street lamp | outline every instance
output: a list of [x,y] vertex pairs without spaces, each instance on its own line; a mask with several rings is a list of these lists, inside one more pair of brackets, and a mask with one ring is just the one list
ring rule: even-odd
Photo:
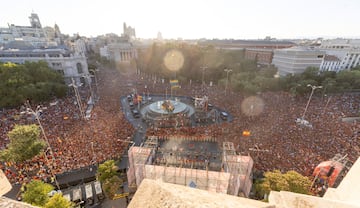
[[[52,157],[52,166],[54,162],[54,155],[51,147],[47,137],[45,133],[44,129],[40,121],[40,120],[39,116],[43,109],[46,109],[40,106],[42,105],[38,105],[35,110],[35,112],[31,107],[29,101],[25,102],[26,110],[25,112],[21,112],[22,114],[25,113],[33,115],[36,119],[39,125],[42,132],[43,136],[48,148],[49,148],[50,154]],[[48,166],[51,172],[52,177],[53,177],[58,190],[60,190],[60,188],[52,167],[49,162],[49,160],[45,151],[44,155],[45,154],[44,156]]]
[[204,84],[205,86],[204,81],[204,74],[205,70],[209,67],[205,66],[200,67],[202,70],[202,89],[204,92]]
[[92,80],[91,82],[91,77],[93,77],[93,75],[87,74],[83,75],[82,77],[87,79],[87,83],[89,87],[90,92],[90,96],[91,104],[95,103],[94,102],[94,95],[93,90],[91,84]]
[[228,84],[229,73],[232,72],[232,69],[224,69],[224,70],[227,74],[226,82],[225,91],[225,95],[226,95]]
[[96,161],[95,157],[94,148],[94,142],[91,142],[92,156],[92,163],[97,163],[94,161]]
[[94,74],[95,83],[96,89],[96,98],[98,99],[99,98],[98,87],[98,81],[96,76],[96,72],[99,72],[101,70],[97,69],[90,69],[90,72],[91,70]]
[[302,122],[303,121],[307,110],[311,100],[313,94],[315,90],[316,89],[320,89],[323,87],[321,86],[314,86],[310,84],[308,84],[307,87],[311,87],[312,89],[311,93],[309,97],[308,101],[303,114],[301,120],[302,118]]
[[81,117],[84,119],[85,119],[85,116],[82,108],[82,104],[80,95],[78,89],[79,86],[75,84],[75,81],[73,77],[70,79],[72,79],[72,83],[67,86],[75,88],[74,89],[75,96],[77,100],[77,102],[80,112]]

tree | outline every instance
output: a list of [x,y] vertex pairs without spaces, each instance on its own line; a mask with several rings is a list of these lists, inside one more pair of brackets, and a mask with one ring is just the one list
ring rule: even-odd
[[276,171],[271,171],[267,172],[264,174],[265,178],[258,184],[258,191],[263,194],[269,194],[270,191],[288,191],[297,193],[308,194],[310,193],[311,180],[307,177],[303,176],[295,171],[288,171],[287,173],[283,174],[278,170],[274,170]]
[[98,180],[103,183],[104,182],[108,179],[112,178],[113,176],[117,175],[117,172],[118,168],[115,164],[115,161],[113,160],[109,160],[99,165],[99,167],[97,173]]
[[308,67],[301,75],[305,81],[306,79],[311,80],[315,80],[319,77],[318,73],[319,75],[319,69],[315,67]]
[[103,187],[104,191],[109,198],[113,198],[116,193],[122,185],[124,181],[117,176],[115,175],[110,178],[106,179],[104,183],[103,182]]
[[48,64],[43,61],[38,62],[26,62],[23,64],[10,64],[6,63],[4,64],[0,63],[0,97],[5,99],[0,99],[0,107],[12,107],[20,105],[27,99],[30,99],[36,102],[45,101],[49,99],[53,96],[61,97],[66,95],[67,87],[64,83],[63,75],[49,68]]
[[309,192],[311,185],[311,180],[307,177],[303,176],[295,171],[288,171],[284,176],[289,185],[289,190],[292,192],[304,194],[308,194],[311,192]]
[[33,180],[24,187],[26,187],[26,191],[23,194],[23,201],[30,204],[37,206],[44,206],[49,200],[48,192],[49,194],[54,188],[52,185],[45,183],[39,180]]
[[34,125],[15,125],[14,129],[9,132],[8,135],[10,139],[10,143],[7,148],[7,149],[0,151],[0,158],[4,161],[22,162],[26,160],[30,159],[39,154],[41,150],[45,147],[45,143],[40,140],[40,131],[38,125],[32,124]]
[[73,203],[65,198],[61,193],[57,193],[53,195],[45,205],[44,207],[47,208],[70,208],[74,207],[74,203]]

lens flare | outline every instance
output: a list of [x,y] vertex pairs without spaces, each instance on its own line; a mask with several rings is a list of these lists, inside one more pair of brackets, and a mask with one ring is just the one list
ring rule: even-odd
[[263,111],[264,107],[264,101],[260,98],[256,96],[252,96],[247,98],[242,102],[241,107],[241,109],[244,114],[248,116],[256,116],[260,115]]
[[173,50],[168,51],[163,59],[165,67],[171,71],[177,71],[181,69],[184,63],[184,59],[183,55],[180,51],[172,49]]

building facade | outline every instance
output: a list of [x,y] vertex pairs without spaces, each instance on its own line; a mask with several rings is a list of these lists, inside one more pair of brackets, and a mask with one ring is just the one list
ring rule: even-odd
[[273,49],[269,49],[253,48],[248,48],[246,49],[245,50],[245,58],[250,60],[254,60],[259,64],[265,65],[269,65],[272,63],[273,53]]
[[320,71],[332,71],[337,72],[341,70],[341,61],[338,57],[331,55],[325,55],[323,61],[320,66]]
[[60,46],[63,42],[61,33],[59,27],[55,24],[55,28],[47,27],[42,27],[38,14],[32,13],[29,18],[30,22],[30,26],[17,26],[12,24],[7,28],[0,28],[0,62],[9,62],[21,64],[25,63],[26,61],[33,62],[44,61],[48,63],[49,67],[61,74],[63,74],[67,83],[72,83],[71,78],[74,78],[79,85],[82,82],[91,81],[82,77],[89,74],[87,61],[85,56],[86,46],[84,40],[79,38],[73,39],[69,41],[68,47],[64,46]]
[[109,44],[100,48],[100,55],[103,57],[107,58],[107,59],[115,61],[115,63],[127,63],[131,61],[133,59],[137,57],[137,51],[136,49],[131,43],[127,42],[123,42],[121,43],[117,43]]
[[39,49],[17,50],[12,49],[6,50],[0,50],[0,62],[9,62],[21,64],[25,63],[26,61],[33,62],[44,61],[48,63],[49,67],[58,72],[64,75],[66,83],[71,83],[71,78],[74,78],[78,84],[85,82],[85,78],[82,78],[89,74],[87,61],[85,56],[80,55],[76,55],[64,49],[54,48],[56,49]]
[[[333,39],[335,40],[327,40],[322,42],[320,48],[321,50],[325,51],[327,55],[334,56],[338,59],[339,59],[340,63],[336,63],[337,65],[336,71],[347,70],[356,67],[360,65],[360,40],[337,39]],[[334,71],[333,67],[334,63],[333,62],[331,66],[329,62],[325,62],[321,65],[320,69],[323,71]]]
[[12,24],[9,24],[8,27],[4,28],[0,28],[0,46],[11,42],[15,40],[20,40],[29,42],[35,47],[39,48],[44,47],[48,47],[50,43],[51,46],[56,45],[58,44],[52,42],[48,40],[47,33],[48,31],[49,33],[49,29],[44,30],[44,29],[41,24],[40,20],[37,14],[34,13],[33,12],[29,18],[30,22],[30,26],[20,26]]
[[280,49],[274,51],[274,56],[272,62],[273,65],[278,68],[278,72],[280,76],[285,76],[289,74],[298,74],[302,73],[309,67],[314,67],[319,68],[325,56],[325,52],[318,49],[298,47],[292,47],[294,48]]

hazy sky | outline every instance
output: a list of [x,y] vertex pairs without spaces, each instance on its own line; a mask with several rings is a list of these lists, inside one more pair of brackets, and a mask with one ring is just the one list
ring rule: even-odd
[[163,38],[182,38],[186,39],[193,38],[214,38],[255,39],[269,36],[277,38],[330,37],[360,37],[360,29],[359,25],[360,15],[360,0],[233,0],[120,0],[35,0],[8,0],[1,3],[0,22],[0,27],[6,27],[8,23],[17,25],[26,26],[30,25],[28,18],[32,11],[39,15],[42,26],[53,26],[57,22],[62,33],[71,35],[75,33],[89,37],[109,33],[115,33],[119,35],[123,32],[122,26],[124,22],[136,29],[136,36],[140,38],[156,38],[158,31],[162,33]]

